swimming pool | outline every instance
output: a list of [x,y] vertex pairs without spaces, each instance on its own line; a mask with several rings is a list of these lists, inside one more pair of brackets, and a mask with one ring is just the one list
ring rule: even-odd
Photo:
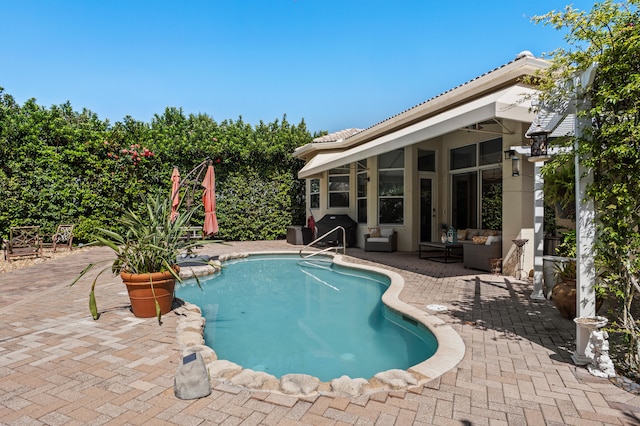
[[201,279],[202,290],[190,279],[177,287],[175,296],[200,306],[206,319],[205,342],[214,348],[219,358],[228,360],[257,371],[264,371],[277,377],[292,373],[309,374],[325,381],[342,376],[369,378],[381,371],[392,369],[406,369],[431,357],[438,348],[437,340],[424,325],[385,306],[381,299],[390,284],[389,277],[379,273],[357,269],[324,261],[303,261],[296,255],[253,255],[247,258],[227,261],[222,273]]

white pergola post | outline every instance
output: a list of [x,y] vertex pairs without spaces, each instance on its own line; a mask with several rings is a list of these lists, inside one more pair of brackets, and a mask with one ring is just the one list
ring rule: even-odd
[[[591,170],[586,169],[580,160],[578,140],[588,135],[583,130],[592,126],[588,117],[584,118],[582,113],[588,110],[589,104],[585,96],[586,90],[593,82],[598,64],[594,63],[583,73],[575,77],[574,81],[569,82],[572,88],[572,96],[564,105],[560,105],[556,111],[543,109],[539,112],[527,133],[528,137],[541,131],[550,135],[568,115],[574,114],[575,158],[576,232],[577,242],[576,265],[577,270],[576,291],[576,317],[593,317],[596,313],[594,249],[595,235],[595,208],[593,200],[587,197],[587,188],[593,181],[593,174]],[[572,356],[574,363],[578,365],[584,365],[592,362],[592,355],[588,349],[590,331],[585,327],[581,327],[576,323],[576,349]],[[536,210],[536,244],[535,266],[542,263],[542,257],[538,250],[538,210]],[[537,193],[538,185],[538,171],[536,171],[536,196],[535,203],[536,209],[539,201]],[[538,283],[535,279],[533,297],[538,295]]]
[[[593,250],[595,233],[595,214],[593,201],[586,197],[586,187],[593,182],[593,175],[591,171],[586,171],[576,155],[576,222],[577,256],[576,265],[577,269],[576,292],[576,317],[592,317],[596,315],[595,302],[595,271]],[[589,329],[576,325],[576,350],[572,357],[575,365],[585,365],[592,362],[592,354],[586,352],[589,341],[590,333]]]
[[533,290],[530,298],[537,300],[545,300],[543,292],[543,263],[544,241],[544,195],[543,188],[544,180],[541,173],[541,168],[545,162],[535,162],[534,165],[534,271]]
[[[580,113],[588,108],[588,103],[583,97],[584,89],[590,85],[595,75],[596,66],[592,66],[577,78],[574,86],[576,90],[576,109],[575,132],[576,139],[575,174],[576,210],[576,237],[577,241],[576,264],[577,269],[576,292],[576,317],[593,317],[596,313],[594,249],[596,227],[595,222],[595,208],[593,200],[587,196],[587,188],[593,181],[593,172],[585,168],[580,159],[578,152],[578,140],[586,136],[584,130],[591,126],[591,121]],[[592,354],[587,349],[589,341],[590,332],[587,328],[576,325],[576,350],[572,357],[575,365],[585,365],[592,362]]]

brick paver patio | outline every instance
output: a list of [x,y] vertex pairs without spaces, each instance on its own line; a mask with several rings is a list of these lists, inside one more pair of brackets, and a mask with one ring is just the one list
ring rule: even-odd
[[[423,311],[428,304],[443,304],[450,309],[437,315],[460,334],[467,348],[463,361],[454,369],[416,389],[382,392],[350,399],[324,396],[299,398],[261,391],[250,391],[218,381],[210,397],[185,402],[174,397],[173,380],[181,354],[175,340],[176,314],[164,315],[162,327],[153,319],[137,319],[128,311],[128,298],[120,280],[105,273],[100,279],[96,297],[103,316],[94,322],[88,312],[88,282],[70,288],[66,285],[87,263],[109,257],[109,250],[96,248],[0,275],[0,423],[9,425],[130,424],[320,425],[351,424],[400,425],[481,425],[640,424],[640,397],[615,386],[609,380],[592,377],[585,368],[573,366],[570,359],[575,330],[573,322],[561,319],[551,302],[530,300],[531,284],[462,268],[461,264],[442,264],[418,259],[417,253],[366,253],[359,249],[348,249],[351,262],[372,262],[402,274],[407,284],[400,298]],[[281,241],[209,246],[205,252],[218,253],[300,249]]]

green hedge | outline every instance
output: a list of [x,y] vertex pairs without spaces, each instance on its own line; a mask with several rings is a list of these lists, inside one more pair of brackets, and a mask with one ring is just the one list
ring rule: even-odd
[[[303,163],[291,156],[295,148],[310,142],[315,135],[309,133],[303,120],[297,125],[288,124],[286,117],[271,123],[247,124],[241,118],[218,123],[206,114],[184,114],[180,108],[167,108],[162,115],[156,114],[150,123],[140,122],[128,116],[112,125],[86,109],[81,112],[74,111],[69,103],[48,108],[40,106],[32,99],[20,105],[0,88],[0,229],[0,235],[7,237],[10,226],[40,225],[44,232],[52,233],[60,223],[75,223],[75,241],[89,242],[96,227],[113,227],[116,219],[127,209],[138,210],[140,195],[151,191],[166,190],[169,197],[171,185],[170,178],[174,166],[178,167],[183,177],[206,158],[211,158],[215,166],[220,237],[229,240],[277,239],[286,236],[286,225],[305,223],[304,185],[296,176]],[[201,202],[201,187],[195,184],[194,203]],[[201,225],[203,216],[201,211],[194,220],[194,225]]]

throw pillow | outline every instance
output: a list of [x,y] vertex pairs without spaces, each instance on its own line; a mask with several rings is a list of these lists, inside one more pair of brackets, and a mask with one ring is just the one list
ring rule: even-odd
[[394,230],[393,228],[383,228],[379,230],[380,237],[389,237],[393,234]]
[[490,236],[488,237],[487,238],[486,245],[490,245],[494,242],[498,242],[502,240],[502,237],[500,236]]
[[467,235],[466,239],[471,240],[474,238],[472,237],[479,235],[479,230],[475,229],[467,229]]
[[380,231],[379,227],[375,227],[373,228],[369,228],[369,237],[372,238],[376,238],[380,237]]
[[465,240],[467,237],[467,231],[466,229],[464,230],[458,230],[457,233],[457,239],[460,240]]
[[484,245],[486,242],[488,237],[486,236],[474,236],[472,240],[474,244]]

